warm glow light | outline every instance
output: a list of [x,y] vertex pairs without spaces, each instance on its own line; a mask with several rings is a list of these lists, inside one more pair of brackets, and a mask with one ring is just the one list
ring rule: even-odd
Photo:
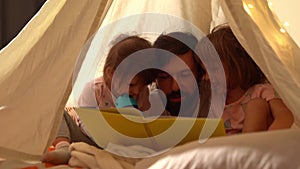
[[243,2],[243,6],[244,10],[249,14],[247,15],[252,15],[250,10],[247,4]]
[[268,1],[269,8],[271,8],[273,4],[271,1]]
[[300,45],[300,35],[299,31],[300,25],[299,19],[295,16],[297,16],[299,15],[299,11],[300,1],[298,0],[290,0],[286,1],[282,0],[268,0],[268,5],[274,14],[275,13],[282,25],[280,31],[283,33],[288,33],[298,45],[299,47]]
[[0,110],[2,110],[6,108],[6,106],[0,106]]
[[285,33],[286,33],[286,31],[283,27],[282,29],[281,27],[280,32]]
[[248,7],[251,9],[255,7],[251,4],[248,4]]
[[286,27],[290,26],[289,22],[285,21],[287,22],[284,22],[284,24]]

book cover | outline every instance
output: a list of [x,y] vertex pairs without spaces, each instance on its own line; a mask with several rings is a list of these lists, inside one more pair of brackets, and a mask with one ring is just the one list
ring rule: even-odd
[[107,109],[85,108],[77,108],[76,111],[78,114],[85,127],[94,140],[100,147],[105,148],[110,143],[127,146],[138,145],[144,146],[152,149],[158,151],[170,148],[174,146],[201,139],[204,140],[213,137],[222,136],[226,135],[223,123],[221,119],[195,118],[170,116],[152,117],[144,117],[142,112],[134,108],[111,108]]

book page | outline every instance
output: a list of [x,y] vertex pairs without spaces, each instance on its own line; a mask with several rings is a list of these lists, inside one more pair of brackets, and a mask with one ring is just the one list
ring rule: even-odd
[[226,135],[222,120],[220,119],[193,118],[181,117],[170,117],[148,118],[143,117],[140,111],[134,108],[123,108],[115,109],[117,108],[103,109],[79,108],[76,111],[87,129],[95,141],[100,147],[105,148],[110,143],[129,146],[132,145],[141,145],[152,149],[158,151],[166,149],[195,140],[199,140],[200,137],[207,138]]
[[[97,144],[99,147],[106,148],[109,143],[112,143],[122,145],[141,145],[146,147],[153,148],[154,147],[153,140],[148,134],[144,126],[144,118],[141,116],[129,115],[125,115],[119,114],[117,110],[108,109],[107,108],[108,112],[104,112],[104,110],[100,110],[95,108],[75,108],[76,111],[88,132]],[[123,113],[127,111],[128,112],[127,108]]]

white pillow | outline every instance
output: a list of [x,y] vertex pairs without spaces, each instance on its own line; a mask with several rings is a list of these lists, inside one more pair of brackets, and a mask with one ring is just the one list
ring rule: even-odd
[[299,154],[300,150],[299,142],[300,138],[300,129],[289,129],[287,130],[283,130],[253,133],[230,136],[226,136],[217,138],[213,138],[202,144],[201,145],[198,141],[177,147],[161,155],[141,160],[136,165],[137,169],[147,168],[164,169],[170,169],[177,168],[175,169],[187,168],[216,169],[280,169],[284,168],[288,169],[293,168],[299,168],[300,166]]

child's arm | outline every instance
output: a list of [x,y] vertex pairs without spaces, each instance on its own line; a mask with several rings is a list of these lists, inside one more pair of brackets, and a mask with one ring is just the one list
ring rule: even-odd
[[255,98],[257,99],[253,99],[248,102],[244,110],[245,112],[245,116],[244,125],[242,130],[243,134],[245,132],[250,132],[267,130],[268,126],[268,120],[271,119],[271,114],[269,106],[267,101],[261,98]]
[[290,128],[292,125],[294,121],[293,115],[292,113],[286,106],[281,99],[277,98],[275,99],[271,99],[269,102],[270,108],[272,112],[272,115],[274,119],[273,123],[269,126],[268,130],[282,129],[286,128]]

